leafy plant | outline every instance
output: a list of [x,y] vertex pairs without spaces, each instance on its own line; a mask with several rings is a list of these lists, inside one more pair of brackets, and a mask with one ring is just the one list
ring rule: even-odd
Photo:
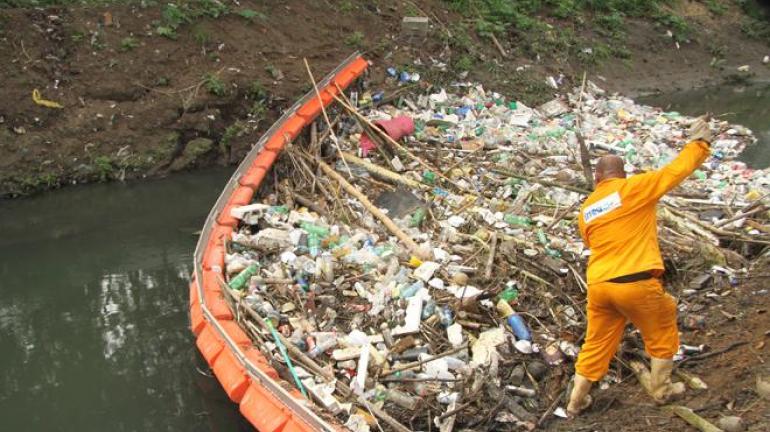
[[211,42],[212,38],[210,34],[204,29],[200,27],[196,27],[193,31],[193,37],[196,42],[200,45],[204,46]]
[[254,80],[249,86],[246,91],[246,94],[249,99],[256,101],[264,100],[268,98],[268,93],[263,84],[258,80]]
[[705,0],[705,4],[708,10],[715,15],[722,15],[728,10],[728,6],[721,1],[715,0]]
[[99,176],[100,181],[104,181],[108,179],[112,175],[114,168],[112,159],[108,156],[98,156],[94,158],[93,162]]
[[130,36],[122,39],[120,44],[121,50],[125,51],[129,51],[132,50],[138,46],[139,46],[139,41],[135,38]]
[[203,76],[203,82],[206,89],[212,94],[216,96],[223,96],[227,93],[226,87],[223,81],[216,75],[211,73],[208,73]]
[[265,20],[268,19],[266,15],[260,12],[255,11],[251,9],[244,9],[237,12],[238,15],[245,19],[252,21],[256,18],[263,19],[261,20]]
[[177,35],[176,31],[173,27],[167,26],[160,26],[156,27],[156,33],[160,36],[162,36],[172,40],[176,40],[177,39]]
[[360,47],[363,45],[364,39],[364,35],[361,31],[357,31],[352,33],[345,39],[345,43],[350,46],[355,47]]

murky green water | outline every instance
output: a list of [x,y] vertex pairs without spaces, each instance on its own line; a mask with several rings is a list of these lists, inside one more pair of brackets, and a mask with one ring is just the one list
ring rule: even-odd
[[[23,200],[0,202],[0,431],[221,431],[249,430],[214,378],[205,375],[188,326],[188,286],[195,236],[232,169],[178,175],[162,180],[70,188]],[[705,111],[733,114],[726,118],[753,128],[761,143],[747,151],[745,159],[755,166],[770,166],[770,87],[760,86],[741,89],[721,88],[648,98],[644,101],[695,115]]]
[[213,378],[202,375],[195,367],[201,365],[188,325],[188,286],[196,231],[200,229],[208,210],[231,173],[231,169],[178,175],[168,179],[138,183],[99,185],[70,188],[23,200],[0,202],[0,431],[203,431],[247,429],[245,424]]
[[746,162],[750,167],[763,168],[770,166],[770,84],[756,84],[747,86],[728,86],[708,88],[644,97],[637,100],[649,105],[658,106],[671,110],[679,111],[684,114],[697,116],[708,112],[732,123],[741,124],[751,129],[758,140],[756,144],[747,148],[740,159]]

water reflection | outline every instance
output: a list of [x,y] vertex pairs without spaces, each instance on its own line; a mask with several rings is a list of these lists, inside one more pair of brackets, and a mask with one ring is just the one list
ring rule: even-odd
[[770,84],[756,84],[748,86],[727,86],[699,89],[674,93],[651,96],[638,99],[643,103],[681,112],[688,115],[699,115],[709,112],[725,120],[743,125],[751,129],[758,140],[756,144],[748,147],[739,158],[744,161],[751,167],[762,168],[770,166]]
[[197,367],[204,371],[188,329],[188,288],[194,235],[229,174],[227,170],[178,176],[167,180],[132,184],[99,185],[65,190],[26,200],[0,203],[0,395],[1,430],[172,431],[249,430],[214,379],[198,372]]

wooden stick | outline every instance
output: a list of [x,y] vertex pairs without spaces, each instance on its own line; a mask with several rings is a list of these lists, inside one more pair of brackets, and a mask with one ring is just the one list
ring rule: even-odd
[[382,374],[381,376],[384,377],[415,368],[422,365],[447,356],[457,353],[465,349],[469,346],[466,344],[462,345],[454,348],[432,357],[428,359],[408,363],[392,369]]
[[364,168],[371,173],[385,179],[391,180],[395,182],[414,189],[428,189],[428,186],[377,165],[367,161],[347,152],[343,152],[342,157],[350,163]]
[[503,58],[507,58],[508,57],[506,52],[498,40],[495,35],[490,33],[490,37],[493,42],[501,54]]
[[698,361],[702,360],[722,354],[727,352],[738,347],[748,344],[748,341],[740,341],[731,344],[725,348],[715,351],[696,355],[685,359],[678,363],[675,368],[677,368],[688,362]]
[[689,424],[703,432],[722,432],[722,430],[693,412],[689,407],[673,405],[666,408],[683,419]]
[[591,194],[591,191],[577,187],[540,179],[515,173],[509,170],[499,167],[493,167],[490,171],[510,177],[517,178],[528,182],[541,184],[545,186],[555,187],[574,192],[585,195]]
[[[328,126],[328,130],[330,131],[330,136],[339,154],[341,155],[342,151],[335,133],[334,133],[332,124],[328,116],[322,99],[315,80],[309,66],[309,64],[306,58],[303,58],[304,63],[308,74],[313,85],[314,89],[322,110],[323,116]],[[352,178],[352,173],[349,167],[343,157],[343,162],[350,178]]]
[[590,190],[594,190],[593,178],[590,161],[590,155],[583,136],[582,133],[582,117],[581,113],[583,94],[585,90],[586,80],[586,73],[584,70],[580,92],[576,109],[576,126],[575,131],[579,146],[580,156],[586,182]]
[[476,196],[477,194],[467,191],[449,178],[444,175],[441,171],[425,162],[420,158],[415,155],[392,138],[384,131],[376,126],[364,116],[359,113],[356,109],[348,104],[340,98],[334,95],[335,100],[342,105],[345,109],[363,122],[369,127],[376,132],[395,148],[408,156],[426,169],[433,172],[460,191],[466,193]]
[[756,213],[760,212],[764,210],[764,206],[759,206],[744,213],[740,211],[733,217],[728,219],[717,221],[713,226],[718,228],[741,219],[746,218]]
[[491,235],[489,249],[490,249],[487,261],[484,275],[484,279],[488,281],[492,278],[492,274],[497,244],[497,232],[493,232]]
[[426,258],[427,252],[419,250],[420,248],[414,240],[397,226],[387,215],[369,201],[368,197],[345,179],[325,162],[318,160],[317,162],[320,168],[330,177],[337,181],[348,193],[356,198],[369,212],[383,223],[389,231],[401,240],[413,254],[421,258]]

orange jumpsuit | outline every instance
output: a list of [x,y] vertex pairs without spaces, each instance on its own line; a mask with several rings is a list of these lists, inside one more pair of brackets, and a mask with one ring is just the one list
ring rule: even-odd
[[[606,374],[611,360],[623,335],[625,325],[628,319],[640,330],[649,356],[662,359],[671,359],[680,346],[676,321],[676,301],[665,292],[658,277],[663,273],[664,268],[657,241],[656,206],[658,200],[697,169],[709,155],[709,145],[701,141],[692,141],[686,145],[675,160],[659,170],[625,178],[614,178],[601,181],[582,206],[578,220],[580,232],[586,245],[591,251],[587,273],[588,291],[587,314],[587,333],[576,364],[576,372],[592,381],[598,381]],[[628,283],[612,283],[611,279],[644,271],[650,271],[656,278]]]

